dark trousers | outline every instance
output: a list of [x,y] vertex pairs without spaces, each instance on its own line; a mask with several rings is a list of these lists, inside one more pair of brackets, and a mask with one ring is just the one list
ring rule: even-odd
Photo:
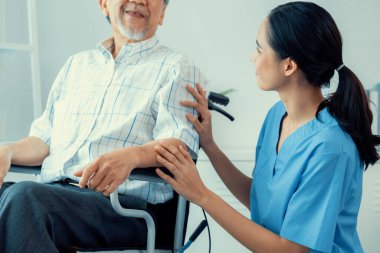
[[[34,253],[75,252],[74,248],[94,249],[136,247],[146,244],[146,236],[147,230],[145,221],[141,219],[122,217],[113,210],[109,199],[97,192],[87,189],[82,189],[64,182],[48,184],[44,184],[33,182],[22,182],[18,183],[5,183],[0,190],[0,253]],[[124,207],[144,209],[148,210],[156,220],[157,205],[151,208],[142,202],[130,197],[119,195],[120,202]],[[173,227],[165,221],[166,226]],[[165,209],[167,204],[161,206]]]

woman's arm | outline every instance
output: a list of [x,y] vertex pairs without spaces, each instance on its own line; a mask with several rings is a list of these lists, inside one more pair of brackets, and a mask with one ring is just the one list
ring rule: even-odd
[[279,253],[277,252],[286,253],[301,253],[308,252],[307,248],[303,246],[285,239],[265,228],[251,221],[234,209],[214,193],[209,191],[203,198],[199,205],[207,211],[213,218],[217,222],[236,239],[242,244],[250,250],[256,253]]
[[227,187],[237,199],[245,205],[249,210],[249,195],[252,179],[248,177],[238,170],[219,148],[213,139],[212,132],[211,114],[208,108],[208,103],[206,93],[203,89],[200,84],[196,84],[197,91],[192,87],[188,85],[186,88],[195,98],[197,102],[191,101],[182,101],[181,104],[185,106],[191,107],[197,110],[199,114],[199,119],[190,114],[187,115],[187,119],[194,125],[200,137],[200,145],[207,155],[219,176]]
[[251,221],[235,210],[219,197],[208,189],[203,183],[189,153],[181,146],[177,147],[163,144],[155,148],[158,153],[157,161],[168,169],[172,173],[174,177],[170,177],[158,169],[156,170],[159,176],[171,185],[175,191],[189,200],[205,209],[221,226],[241,243],[250,250],[256,253],[288,253],[301,253],[308,252],[307,248],[303,246],[287,240],[279,236],[259,225]]
[[227,187],[236,198],[250,210],[250,189],[252,181],[252,178],[248,177],[239,170],[235,166],[228,158],[220,149],[216,144],[210,145],[203,151],[205,151],[217,173]]

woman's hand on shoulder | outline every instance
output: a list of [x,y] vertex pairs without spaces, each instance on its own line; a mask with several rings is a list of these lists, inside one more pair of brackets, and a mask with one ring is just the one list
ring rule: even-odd
[[191,122],[194,126],[199,135],[200,140],[200,144],[203,149],[208,149],[206,148],[214,143],[212,132],[212,126],[211,113],[208,107],[208,101],[206,92],[198,82],[196,85],[196,89],[189,85],[186,86],[187,91],[194,96],[196,101],[181,101],[181,105],[193,108],[197,110],[199,114],[198,118],[188,112],[186,115],[187,120]]

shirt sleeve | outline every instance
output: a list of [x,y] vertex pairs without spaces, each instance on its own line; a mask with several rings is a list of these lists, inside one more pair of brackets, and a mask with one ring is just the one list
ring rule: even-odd
[[29,136],[36,137],[40,139],[45,143],[50,146],[51,142],[51,133],[53,125],[54,113],[54,106],[55,102],[59,99],[63,83],[66,78],[69,69],[71,64],[72,58],[70,58],[66,63],[57,76],[50,91],[48,98],[47,104],[43,113],[40,117],[34,120],[32,124],[30,129]]
[[187,60],[183,60],[174,66],[169,76],[168,80],[159,90],[155,99],[155,103],[158,104],[156,114],[155,112],[156,122],[153,133],[153,139],[174,138],[178,139],[186,144],[190,151],[191,156],[196,160],[199,149],[199,137],[193,125],[185,117],[186,113],[191,113],[197,117],[199,113],[194,109],[180,105],[180,101],[186,100],[193,101],[196,99],[186,90],[186,84],[192,85],[195,87],[196,83],[204,84],[205,82],[204,78],[199,69],[197,68]]
[[350,160],[347,155],[343,153],[330,153],[313,156],[308,162],[305,170],[301,177],[296,191],[291,198],[285,215],[283,224],[280,232],[280,236],[314,250],[321,252],[331,252],[341,202],[344,198],[343,192],[346,169]]

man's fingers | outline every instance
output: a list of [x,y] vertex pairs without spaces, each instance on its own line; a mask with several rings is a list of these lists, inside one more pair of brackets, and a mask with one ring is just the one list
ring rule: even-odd
[[96,173],[97,167],[97,163],[93,164],[84,169],[83,168],[82,177],[79,183],[80,187],[82,188],[86,187],[86,186],[91,178],[92,176],[93,178],[95,171]]
[[98,170],[89,178],[87,185],[89,188],[90,189],[95,189],[99,186],[106,176],[106,174],[102,173]]
[[[109,186],[113,181],[112,177],[110,175],[106,175],[106,176],[102,178],[102,180],[98,183],[97,184],[95,190],[99,192],[104,192],[105,190],[109,188]],[[91,179],[90,181],[90,185],[92,183],[93,179]]]
[[77,170],[79,171],[74,172],[74,176],[79,177],[81,177],[83,175],[83,171],[84,171],[82,168],[81,170]]
[[113,182],[108,185],[103,192],[103,195],[108,196],[113,192],[115,191],[118,185],[117,183],[113,181]]

